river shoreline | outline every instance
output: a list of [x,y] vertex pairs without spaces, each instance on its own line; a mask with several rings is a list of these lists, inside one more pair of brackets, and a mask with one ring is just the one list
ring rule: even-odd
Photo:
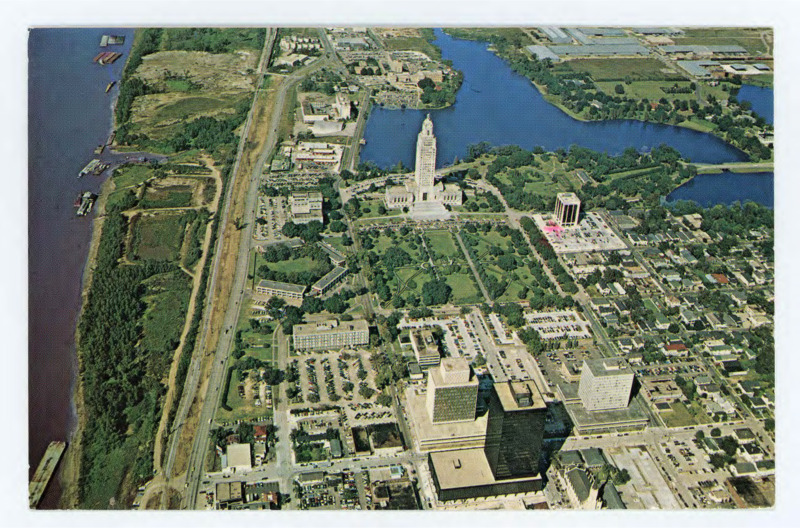
[[[75,509],[79,507],[79,488],[78,484],[81,470],[82,450],[82,437],[87,419],[85,409],[81,371],[80,330],[80,323],[83,317],[92,283],[94,269],[105,220],[105,208],[108,197],[114,190],[113,173],[116,167],[108,169],[108,176],[102,184],[95,205],[95,216],[92,223],[91,239],[82,275],[81,304],[77,319],[75,333],[74,379],[72,391],[71,407],[74,411],[76,422],[74,429],[70,433],[68,447],[64,460],[60,481],[62,492],[59,502],[59,509]],[[111,107],[111,119],[108,131],[109,137],[116,129],[116,116],[115,111],[119,92],[117,89]],[[139,32],[135,30],[131,52],[138,41]],[[131,56],[130,50],[123,66],[123,73]],[[110,143],[107,148],[112,149]]]
[[92,282],[95,263],[105,220],[105,207],[108,197],[114,190],[114,184],[110,174],[103,183],[95,205],[95,216],[93,220],[92,235],[83,275],[81,293],[81,307],[78,317],[78,325],[75,332],[76,355],[73,359],[75,364],[75,378],[72,402],[76,417],[76,425],[70,436],[67,452],[65,456],[61,479],[62,491],[59,507],[63,509],[73,509],[78,507],[78,479],[80,475],[82,450],[81,445],[82,436],[86,421],[86,417],[83,396],[83,385],[81,375],[81,354],[78,345],[80,341],[80,322],[83,316]]

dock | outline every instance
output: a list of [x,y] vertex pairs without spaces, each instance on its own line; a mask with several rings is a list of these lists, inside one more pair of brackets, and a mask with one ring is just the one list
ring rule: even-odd
[[102,35],[100,42],[100,47],[106,47],[109,45],[120,45],[124,44],[125,40],[125,36],[109,35]]
[[62,441],[55,441],[50,443],[46,450],[44,455],[37,468],[32,480],[29,484],[29,504],[30,508],[35,509],[38,505],[51,479],[66,448],[66,443]]

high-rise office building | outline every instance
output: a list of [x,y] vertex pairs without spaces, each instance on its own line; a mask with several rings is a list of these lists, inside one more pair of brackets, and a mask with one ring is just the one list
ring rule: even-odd
[[543,441],[546,413],[546,405],[539,390],[531,380],[496,383],[493,387],[489,404],[486,440],[484,450],[490,468],[496,480],[535,476],[539,471],[539,460]]
[[388,186],[386,190],[385,199],[388,208],[398,208],[416,206],[427,208],[444,205],[457,206],[462,205],[463,193],[458,184],[453,183],[435,182],[437,142],[433,130],[433,124],[429,114],[423,122],[421,130],[418,135],[416,147],[416,162],[413,182],[408,181],[402,186]]
[[579,384],[578,394],[586,410],[593,411],[601,410],[622,409],[627,407],[629,402],[634,378],[633,371],[622,358],[604,358],[603,359],[589,360],[584,361]]
[[557,194],[555,210],[555,216],[558,223],[561,227],[571,227],[578,224],[581,202],[575,193],[569,192]]
[[466,359],[462,358],[444,358],[438,367],[430,369],[428,373],[427,396],[427,408],[433,424],[442,423],[468,421],[475,421],[478,389],[479,384]]
[[417,193],[416,202],[422,202],[433,199],[435,178],[436,148],[436,139],[433,133],[433,124],[429,114],[424,121],[421,130],[418,135],[416,153],[415,179]]

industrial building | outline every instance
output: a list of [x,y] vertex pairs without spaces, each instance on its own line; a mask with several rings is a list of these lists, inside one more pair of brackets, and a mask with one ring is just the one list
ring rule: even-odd
[[439,366],[429,371],[427,390],[427,407],[432,423],[443,423],[475,420],[477,403],[477,398],[479,383],[465,358],[444,358]]
[[364,319],[343,322],[333,319],[320,322],[294,325],[293,330],[293,342],[295,350],[316,349],[334,349],[345,347],[366,346],[369,342],[369,325]]
[[586,410],[591,411],[619,409],[627,408],[629,402],[634,378],[634,372],[622,358],[605,358],[584,361],[579,384],[578,395]]
[[231,444],[227,446],[225,463],[223,469],[224,472],[229,473],[244,473],[248,472],[252,469],[251,450],[251,446],[248,442],[247,444]]
[[547,46],[549,50],[560,58],[568,57],[618,56],[620,57],[637,56],[646,56],[651,53],[647,48],[639,44],[596,44],[574,45],[553,45]]
[[575,193],[569,192],[564,193],[558,193],[556,199],[555,213],[556,220],[561,227],[572,227],[577,225],[579,219],[581,202]]
[[505,383],[494,383],[489,403],[486,439],[484,450],[490,468],[495,479],[504,479],[536,476],[539,472],[539,462],[543,440],[547,408],[540,392],[532,381],[510,381]]
[[666,45],[658,47],[661,51],[667,54],[696,55],[705,56],[716,55],[747,55],[747,50],[741,46],[737,45],[684,45]]

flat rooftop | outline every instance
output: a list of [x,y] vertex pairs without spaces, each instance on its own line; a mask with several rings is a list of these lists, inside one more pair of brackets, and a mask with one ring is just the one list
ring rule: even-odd
[[336,266],[329,272],[312,285],[312,288],[318,288],[323,290],[347,273],[347,269],[342,267]]
[[565,192],[563,193],[557,193],[557,197],[562,203],[569,204],[579,204],[580,200],[576,194],[572,192]]
[[477,377],[472,375],[470,366],[466,359],[462,358],[443,358],[438,368],[431,369],[429,375],[433,377],[433,381],[436,387],[451,386],[461,386],[478,385]]
[[622,358],[604,358],[600,359],[596,359],[584,360],[584,368],[588,368],[592,373],[596,377],[621,376],[626,375],[632,375],[633,371]]
[[306,286],[296,284],[267,280],[261,280],[258,285],[258,287],[265,288],[299,294],[305,293]]
[[341,322],[335,319],[331,319],[323,321],[312,323],[297,324],[293,326],[293,335],[301,336],[310,335],[315,335],[327,333],[335,333],[353,331],[368,331],[369,326],[366,320],[360,319]]
[[[514,411],[527,410],[546,409],[546,405],[539,390],[533,381],[529,380],[511,381],[504,383],[495,383],[494,388],[505,411]],[[528,395],[529,405],[522,405],[516,396]]]
[[[492,473],[483,449],[474,448],[430,453],[431,460],[439,485],[441,489],[454,489],[477,486],[485,486],[497,483]],[[523,482],[540,479],[540,476],[514,479],[502,479],[503,483]]]

